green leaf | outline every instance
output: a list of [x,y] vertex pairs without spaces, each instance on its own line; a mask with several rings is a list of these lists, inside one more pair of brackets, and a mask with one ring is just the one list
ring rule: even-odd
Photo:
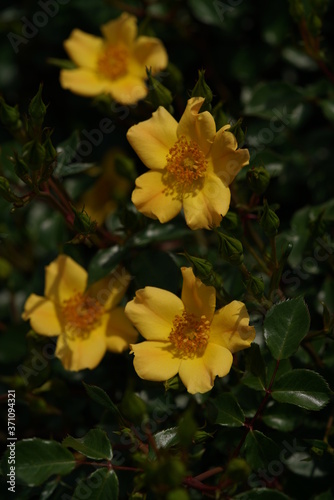
[[73,500],[82,500],[83,498],[86,500],[101,500],[103,499],[114,500],[118,499],[119,490],[118,479],[114,471],[106,468],[102,468],[95,471],[88,477],[79,482],[74,492]]
[[290,357],[298,348],[301,341],[309,331],[310,322],[310,318],[307,306],[302,298],[299,297],[274,305],[267,313],[264,323],[264,338],[269,349],[274,358],[278,360]]
[[[219,10],[221,2],[216,1],[210,2],[205,1],[207,0],[188,0],[188,3],[191,10],[196,19],[201,22],[208,25],[222,26],[223,17]],[[226,4],[226,10],[230,11],[233,9]]]
[[122,247],[118,245],[115,245],[105,250],[99,250],[94,256],[91,260],[89,265],[88,272],[88,286],[95,282],[103,278],[108,274],[113,271],[122,260],[126,252],[126,247]]
[[91,385],[89,385],[83,382],[84,387],[89,397],[96,402],[100,404],[109,410],[115,415],[122,420],[122,416],[117,407],[112,401],[104,390],[97,386]]
[[85,171],[91,168],[96,164],[92,163],[82,163],[78,162],[80,163],[72,163],[68,165],[63,165],[59,173],[57,170],[57,175],[61,177],[65,177],[71,175],[75,175]]
[[266,436],[261,432],[251,430],[247,435],[245,442],[242,448],[244,454],[247,462],[252,468],[254,470],[265,467],[266,468],[270,462],[274,460],[278,460],[279,456],[280,450],[276,443]]
[[245,420],[245,416],[235,397],[229,393],[222,393],[215,399],[211,400],[217,412],[215,419],[215,423],[224,426],[235,427],[239,427],[243,426]]
[[290,500],[288,496],[276,490],[265,488],[256,488],[241,494],[232,497],[236,500]]
[[303,413],[300,409],[295,406],[285,404],[281,404],[273,403],[272,405],[267,407],[262,417],[262,421],[269,427],[283,432],[291,432],[299,425],[302,420]]
[[[51,476],[56,475],[65,475],[70,473],[75,467],[75,461],[72,454],[58,442],[44,440],[37,438],[33,438],[20,441],[16,443],[15,451],[16,455],[16,477],[19,482],[23,482],[29,486],[39,486]],[[2,463],[2,469],[5,475],[9,472],[9,466],[8,462],[9,450],[5,454]]]
[[274,384],[272,392],[272,397],[277,401],[283,403],[293,404],[309,410],[321,410],[329,401],[331,392],[327,383],[322,376],[313,371],[305,369],[296,369],[283,375]]
[[106,432],[101,429],[91,429],[86,435],[81,438],[76,438],[69,436],[64,439],[62,443],[63,446],[72,448],[77,451],[89,458],[98,459],[104,459],[111,460],[113,455],[112,452],[112,448]]
[[172,223],[162,224],[150,223],[146,228],[138,232],[132,237],[128,241],[128,245],[132,247],[140,247],[145,246],[154,242],[169,241],[175,239],[179,239],[191,234],[191,230],[183,227],[179,227]]

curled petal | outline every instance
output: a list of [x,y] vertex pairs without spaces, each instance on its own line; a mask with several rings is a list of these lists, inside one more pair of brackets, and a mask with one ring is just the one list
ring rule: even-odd
[[77,293],[83,293],[86,287],[87,279],[87,272],[71,258],[65,255],[61,255],[46,267],[45,290],[45,296],[51,300],[58,304],[68,299]]
[[147,287],[137,291],[134,300],[128,302],[125,308],[125,313],[142,335],[148,340],[154,340],[167,341],[173,326],[173,321],[176,315],[182,315],[184,308],[182,301],[175,295],[168,291],[153,287]]
[[132,195],[132,201],[138,210],[145,215],[153,219],[157,219],[162,223],[167,222],[176,216],[181,211],[182,205],[181,200],[166,192],[166,184],[163,182],[161,172],[151,171],[142,175],[136,179],[136,187]]
[[131,127],[127,133],[127,139],[141,160],[149,169],[160,170],[164,169],[167,163],[166,158],[170,148],[174,145],[177,140],[176,130],[177,128],[177,122],[164,107],[160,107],[153,113],[151,118]]
[[196,357],[192,359],[182,360],[179,370],[179,375],[188,392],[192,394],[199,393],[204,393],[210,391],[214,385],[214,381],[216,376],[222,377],[228,374],[231,368],[233,359],[231,352],[223,347],[214,345],[209,343],[202,357]]
[[183,135],[188,139],[197,143],[204,155],[208,154],[214,140],[216,129],[215,122],[213,116],[207,111],[200,113],[198,113],[205,99],[201,97],[195,97],[188,100],[187,106],[182,116],[177,129],[177,135],[179,139]]
[[134,367],[140,378],[152,381],[165,381],[177,374],[181,360],[173,356],[171,352],[171,345],[165,342],[149,341],[133,345],[131,345],[132,351],[135,355],[134,360]]
[[199,317],[205,315],[208,320],[211,321],[214,314],[216,303],[216,292],[214,287],[204,285],[200,279],[196,278],[191,268],[182,267],[181,269],[183,277],[183,281],[182,294],[181,298],[187,312],[194,314]]
[[95,70],[97,65],[98,58],[103,50],[104,42],[101,38],[86,33],[78,29],[74,29],[71,33],[69,38],[64,42],[64,46],[69,56],[76,65],[80,67]]
[[251,343],[255,338],[255,328],[249,325],[249,316],[246,307],[242,302],[237,301],[233,301],[219,310],[218,310],[214,316],[210,329],[210,343],[216,344],[225,347],[233,353],[249,347]]
[[60,334],[63,329],[56,306],[52,301],[36,295],[32,293],[28,298],[25,304],[22,316],[23,320],[30,320],[31,328],[37,333],[48,336],[55,336]]
[[214,226],[219,226],[221,222],[222,216],[226,215],[229,208],[231,195],[230,190],[215,174],[207,174],[205,178],[203,187],[193,194],[189,193],[185,194],[183,199],[183,203],[185,218],[188,226],[193,230],[203,228],[209,229]]
[[108,351],[117,352],[121,352],[129,348],[129,345],[136,342],[138,335],[137,331],[135,330],[127,316],[125,314],[123,307],[119,307],[111,311],[108,315],[108,319],[106,333],[106,343]]
[[112,20],[105,24],[101,26],[101,31],[108,43],[112,44],[116,44],[121,42],[127,46],[131,46],[135,40],[137,35],[137,18],[127,13],[123,13],[118,19]]
[[217,132],[213,142],[212,147],[210,151],[210,156],[213,160],[217,160],[217,161],[227,153],[232,152],[236,150],[238,146],[236,139],[233,133],[229,132],[230,125],[225,125]]
[[226,153],[219,158],[211,159],[212,163],[215,174],[221,179],[225,186],[229,186],[233,181],[236,176],[243,167],[249,163],[249,159],[250,157],[248,149],[240,149],[235,151]]

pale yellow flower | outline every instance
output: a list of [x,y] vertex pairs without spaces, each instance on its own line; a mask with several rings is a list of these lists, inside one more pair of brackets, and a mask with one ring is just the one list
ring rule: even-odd
[[221,219],[228,211],[231,197],[229,186],[241,168],[249,163],[249,152],[245,149],[237,149],[236,137],[229,131],[230,125],[223,126],[217,133],[213,116],[207,111],[198,113],[204,101],[202,97],[190,98],[179,123],[173,117],[164,107],[159,107],[151,118],[130,128],[126,137],[142,161],[150,170],[139,177],[136,181],[136,188],[133,193],[132,200],[137,209],[144,214],[163,223],[167,222],[177,215],[183,207],[186,222],[191,229],[208,228],[220,225]]
[[64,42],[64,46],[69,56],[78,67],[72,70],[61,70],[60,77],[60,82],[63,88],[68,89],[77,94],[85,96],[94,96],[104,93],[108,94],[117,101],[124,104],[133,104],[147,96],[147,88],[145,84],[146,76],[146,67],[152,68],[153,74],[167,67],[168,61],[167,53],[161,41],[153,37],[141,36],[137,37],[137,18],[124,12],[120,17],[101,26],[103,38],[88,34],[78,29],[73,30],[69,38]]
[[87,272],[71,258],[65,255],[61,255],[46,267],[45,286],[45,298],[32,293],[27,299],[22,317],[25,321],[29,319],[32,329],[39,334],[47,336],[57,336],[56,356],[60,359],[66,369],[76,371],[86,368],[93,369],[100,363],[107,349],[113,352],[121,352],[127,349],[130,343],[136,341],[137,333],[124,313],[124,308],[118,306],[125,292],[130,280],[129,274],[121,267],[116,272],[95,283],[87,289]]
[[101,169],[93,167],[93,171],[87,171],[88,174],[93,176],[97,172],[101,174],[92,187],[84,192],[77,206],[80,208],[84,207],[86,213],[90,216],[92,221],[96,221],[99,225],[103,223],[108,215],[116,210],[119,202],[126,199],[130,192],[132,184],[128,179],[118,174],[115,168],[115,157],[119,151],[111,149],[105,156],[103,160]]
[[165,381],[178,374],[189,393],[204,393],[212,389],[216,376],[223,377],[229,373],[233,359],[233,353],[249,347],[255,336],[255,328],[249,325],[249,317],[245,306],[242,302],[234,301],[215,312],[216,292],[214,287],[204,285],[193,273],[192,269],[182,267],[183,285],[181,299],[168,291],[152,287],[146,287],[136,292],[136,297],[126,305],[125,312],[146,341],[130,346],[134,355],[134,367],[140,378],[152,381]]

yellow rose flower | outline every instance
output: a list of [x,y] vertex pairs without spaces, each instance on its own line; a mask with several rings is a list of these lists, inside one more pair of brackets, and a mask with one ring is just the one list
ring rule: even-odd
[[189,393],[204,393],[212,389],[216,376],[223,377],[229,373],[233,359],[233,353],[249,347],[255,336],[255,328],[249,325],[249,318],[245,305],[238,301],[234,301],[215,312],[216,292],[214,287],[204,285],[193,273],[192,269],[182,267],[183,285],[181,299],[168,291],[152,287],[146,287],[136,292],[136,297],[125,306],[125,313],[147,341],[130,346],[134,355],[134,367],[138,375],[143,379],[154,381],[165,381],[178,374]]
[[[83,194],[77,206],[80,210],[83,204],[85,210],[90,217],[92,221],[96,221],[101,226],[108,215],[116,210],[119,202],[126,199],[130,192],[132,184],[128,179],[118,174],[115,168],[115,157],[119,151],[115,150],[110,150],[104,158],[102,164],[102,173],[92,187]],[[92,169],[85,172],[90,175],[94,175],[101,170],[94,166]]]
[[190,98],[179,124],[164,107],[159,107],[151,118],[130,128],[127,134],[129,142],[142,161],[151,171],[143,174],[136,181],[136,188],[133,193],[132,200],[137,209],[144,214],[163,223],[167,222],[177,215],[183,207],[186,222],[191,229],[208,228],[220,225],[221,219],[228,211],[231,197],[229,186],[241,168],[249,163],[249,152],[245,149],[237,149],[237,142],[234,135],[228,131],[230,125],[223,126],[217,133],[213,116],[207,111],[198,113],[204,101],[202,97]]
[[130,276],[124,269],[120,268],[110,275],[95,283],[86,290],[87,280],[87,272],[71,258],[65,255],[61,255],[46,268],[45,285],[45,298],[31,293],[26,302],[22,318],[30,321],[32,329],[39,334],[47,336],[58,336],[56,350],[56,355],[66,369],[76,371],[86,368],[93,369],[100,363],[107,349],[113,352],[121,352],[128,348],[129,344],[137,340],[137,333],[124,313],[124,307],[117,307],[125,292],[130,280]]
[[102,25],[101,30],[104,38],[99,37],[88,34],[78,29],[73,30],[69,38],[64,42],[64,46],[69,56],[78,67],[72,70],[61,70],[60,77],[60,82],[63,88],[68,89],[77,94],[85,96],[94,96],[104,93],[110,94],[113,99],[124,104],[133,104],[147,96],[147,89],[145,84],[146,76],[146,67],[152,67],[153,74],[167,67],[168,61],[167,53],[161,41],[153,37],[141,36],[137,37],[137,18],[124,12],[119,18]]

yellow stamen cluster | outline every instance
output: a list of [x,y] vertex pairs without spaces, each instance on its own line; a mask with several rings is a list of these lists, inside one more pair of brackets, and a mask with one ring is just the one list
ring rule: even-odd
[[168,338],[168,340],[172,343],[176,357],[187,358],[192,358],[196,355],[202,355],[208,342],[209,338],[210,321],[203,315],[199,318],[193,314],[183,311],[182,316],[176,315],[173,321],[173,328]]
[[105,76],[111,80],[115,80],[125,75],[127,71],[128,61],[129,56],[127,48],[122,45],[107,45],[103,53],[98,60],[98,71]]
[[203,153],[195,141],[187,141],[186,136],[181,136],[170,150],[166,158],[167,162],[166,169],[168,173],[175,177],[175,180],[184,187],[186,188],[190,186],[196,181],[204,177],[207,167],[207,161]]
[[72,297],[64,301],[62,305],[62,315],[66,328],[66,334],[70,336],[73,339],[79,337],[84,338],[88,338],[90,333],[100,322],[104,309],[102,305],[97,300],[90,296],[77,293]]

